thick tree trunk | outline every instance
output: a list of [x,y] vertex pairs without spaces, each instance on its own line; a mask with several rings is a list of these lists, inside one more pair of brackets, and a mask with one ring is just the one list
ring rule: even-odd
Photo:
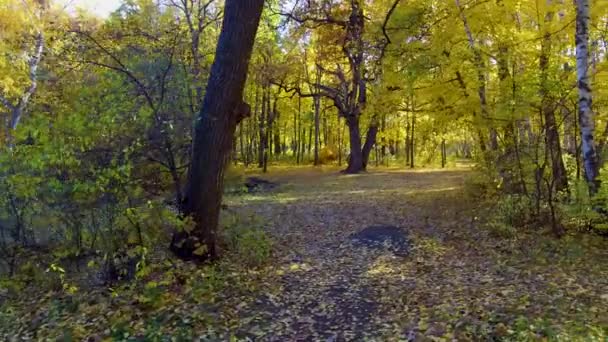
[[588,68],[589,54],[589,23],[590,19],[589,4],[589,0],[576,0],[577,9],[576,24],[576,43],[577,75],[579,98],[579,123],[581,134],[581,147],[586,180],[591,194],[596,194],[600,184],[598,179],[599,167],[598,158],[593,137],[595,128],[592,107],[592,94],[589,82]]
[[[374,118],[366,134],[366,138],[365,143],[362,150],[362,158],[363,164],[362,166],[363,170],[366,170],[369,160],[369,156],[372,149],[376,143],[376,139],[378,130],[378,124]],[[378,155],[376,155],[376,165],[378,161]]]
[[343,126],[340,120],[340,118],[338,118],[338,165],[341,166],[342,166],[342,160],[343,142]]
[[348,165],[344,172],[345,173],[358,173],[364,170],[362,149],[359,122],[359,117],[356,115],[346,115],[346,122],[349,130],[350,154],[348,160]]
[[251,111],[242,100],[249,62],[264,2],[263,0],[226,0],[223,23],[216,51],[215,60],[212,67],[202,108],[195,124],[191,160],[185,197],[183,204],[184,214],[193,218],[195,224],[192,230],[175,231],[170,248],[179,258],[202,261],[218,257],[217,244],[217,231],[223,191],[224,173],[230,156],[231,146],[237,124]]

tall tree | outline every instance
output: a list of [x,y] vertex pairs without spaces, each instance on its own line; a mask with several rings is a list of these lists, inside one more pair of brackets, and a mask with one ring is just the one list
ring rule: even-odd
[[[549,71],[552,48],[552,38],[549,28],[554,16],[552,9],[549,9],[545,15],[544,22],[540,27],[542,31],[541,48],[539,59],[540,77],[541,114],[544,120],[545,138],[545,155],[547,160],[551,163],[552,177],[552,181],[553,185],[557,191],[567,190],[568,186],[567,175],[562,156],[558,125],[555,115],[555,106],[549,93]],[[552,6],[552,0],[547,0],[547,6]]]
[[192,95],[190,90],[188,94],[192,112],[195,113],[200,110],[200,106],[203,98],[203,71],[208,71],[208,65],[204,65],[204,51],[201,50],[201,43],[205,43],[203,34],[208,27],[218,22],[221,17],[222,13],[215,0],[168,0],[170,5],[178,9],[181,13],[186,23],[189,39],[190,66],[191,83],[194,90]]
[[[474,64],[477,74],[477,82],[478,80],[477,90],[480,103],[480,108],[482,119],[489,120],[489,116],[487,96],[487,92],[486,70],[482,52],[477,45],[466,16],[459,0],[455,0],[456,5],[466,33],[469,47],[473,54]],[[498,140],[496,128],[490,127],[490,148],[493,152],[498,149]],[[480,141],[480,143],[484,143],[484,141]],[[485,145],[481,148],[484,149]]]
[[[317,63],[319,69],[329,82],[314,83],[317,93],[304,95],[310,97],[322,96],[330,99],[338,111],[339,117],[344,117],[349,130],[350,152],[346,173],[356,173],[365,170],[370,151],[374,144],[377,131],[377,120],[371,120],[364,145],[361,135],[360,122],[367,100],[367,84],[371,78],[370,69],[382,59],[386,46],[391,42],[385,29],[391,17],[400,0],[394,0],[382,22],[382,31],[384,35],[379,42],[366,38],[366,16],[363,8],[369,4],[363,1],[354,0],[344,4],[340,4],[323,1],[309,1],[302,7],[295,7],[290,13],[281,13],[286,17],[299,23],[310,29],[317,29],[328,41],[324,43],[324,53],[332,59],[331,64],[335,63],[335,67],[330,67]],[[326,31],[318,30],[323,27]]]
[[579,104],[579,122],[581,137],[582,153],[585,175],[589,188],[590,194],[595,194],[599,188],[598,173],[599,165],[594,140],[594,116],[592,108],[592,96],[591,87],[589,83],[589,33],[590,11],[589,0],[576,0],[576,54],[577,80]]
[[217,231],[223,190],[224,174],[230,157],[236,125],[249,114],[249,106],[243,102],[243,92],[247,76],[248,67],[264,2],[263,0],[226,0],[223,23],[201,111],[195,123],[191,162],[183,205],[184,214],[194,219],[194,228],[175,232],[171,244],[172,251],[181,258],[200,260],[214,259],[218,256],[217,243]]
[[[25,70],[14,69],[0,81],[0,114],[6,114],[6,127],[9,146],[12,142],[11,137],[13,132],[18,126],[31,99],[38,87],[38,70],[41,63],[45,47],[45,39],[43,29],[43,15],[48,6],[46,1],[41,0],[33,3],[25,2],[19,3],[8,2],[5,6],[6,13],[0,13],[0,19],[17,21],[14,26],[9,22],[2,23],[3,39],[14,40],[9,45],[19,42],[17,48],[22,51],[7,54],[8,60],[4,61],[0,60],[0,65],[23,65],[19,59],[23,58],[26,66]],[[13,74],[26,73],[23,84],[19,84],[19,77]],[[21,35],[32,36],[28,41],[22,41]],[[17,14],[12,13],[9,18],[10,10],[19,12]],[[32,31],[31,35],[26,34],[27,29]],[[27,14],[23,17],[20,12]],[[14,54],[13,58],[9,57]]]

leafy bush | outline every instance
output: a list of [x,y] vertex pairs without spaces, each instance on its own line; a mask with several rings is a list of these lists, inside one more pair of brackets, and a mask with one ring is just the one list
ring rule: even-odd
[[228,218],[223,230],[223,240],[228,251],[235,254],[240,260],[250,266],[259,266],[268,260],[271,255],[272,247],[272,239],[264,229],[263,225],[259,218],[252,215],[248,216],[244,219],[237,214],[231,214]]
[[517,228],[521,228],[526,226],[534,220],[534,214],[532,210],[532,205],[531,201],[528,197],[521,195],[503,195],[497,202],[493,208],[493,215],[487,224],[491,234],[497,237],[506,238],[514,238],[517,233]]
[[499,184],[495,178],[489,173],[485,171],[477,172],[472,176],[467,178],[464,185],[465,194],[468,198],[475,199],[485,199],[495,197],[497,193]]

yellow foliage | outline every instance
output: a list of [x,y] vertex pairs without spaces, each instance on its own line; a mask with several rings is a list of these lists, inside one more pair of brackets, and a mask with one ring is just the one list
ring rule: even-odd
[[335,147],[329,146],[324,146],[319,152],[319,160],[321,164],[325,164],[337,160],[337,150]]

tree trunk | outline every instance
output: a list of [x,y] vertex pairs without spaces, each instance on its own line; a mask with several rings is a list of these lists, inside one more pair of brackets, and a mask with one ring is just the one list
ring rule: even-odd
[[446,142],[445,138],[443,138],[441,144],[441,167],[444,168],[446,167],[447,158],[446,149]]
[[410,151],[410,168],[414,169],[415,165],[415,127],[416,117],[415,113],[412,113],[411,129],[410,138],[409,153]]
[[[307,128],[303,127],[301,128],[300,141],[301,139],[300,155],[300,160],[303,164],[304,160],[304,156],[306,151],[306,129]],[[300,123],[300,126],[303,126],[301,125]]]
[[277,122],[274,126],[274,153],[277,157],[281,155],[283,149],[282,149],[280,133],[280,126]]
[[589,54],[588,41],[589,43],[589,23],[590,19],[589,4],[589,0],[576,0],[577,9],[576,24],[576,45],[577,75],[579,98],[579,123],[581,134],[581,145],[584,170],[590,193],[593,195],[597,192],[600,184],[598,179],[599,165],[593,137],[594,131],[594,115],[592,109],[592,94],[589,82],[588,68]]
[[267,96],[267,90],[265,86],[262,90],[262,96],[261,111],[259,117],[258,127],[259,135],[258,158],[258,167],[263,169],[264,165],[264,155],[266,148],[267,142],[265,130],[265,127],[267,119],[267,112],[268,110],[266,106],[267,104],[266,98]]
[[[474,56],[474,63],[476,68],[478,81],[478,94],[480,102],[481,115],[484,120],[489,120],[488,106],[487,102],[486,85],[485,64],[483,60],[483,56],[481,50],[476,46],[475,41],[462,7],[459,0],[455,0],[457,8],[459,9],[459,13],[464,26],[470,48]],[[490,148],[493,152],[498,149],[498,142],[496,129],[490,126]]]
[[282,149],[281,153],[284,154],[288,153],[287,152],[287,122],[284,122],[283,127],[282,141],[281,144]]
[[191,160],[185,197],[183,203],[184,215],[192,217],[194,224],[193,230],[174,232],[170,248],[178,257],[189,260],[211,260],[217,258],[217,231],[223,191],[224,174],[229,158],[236,126],[251,111],[243,101],[243,92],[254,41],[264,2],[263,0],[226,0],[222,28],[216,50],[215,60],[212,67],[202,108],[195,124]]
[[327,115],[325,111],[325,109],[322,114],[323,120],[322,118],[323,126],[323,133],[324,131],[323,138],[323,146],[328,146],[330,145],[329,136],[329,130],[327,120]]
[[[37,90],[38,84],[38,69],[42,59],[45,46],[45,40],[42,31],[38,31],[36,34],[34,51],[28,62],[28,74],[30,84],[15,104],[5,98],[0,93],[0,105],[4,106],[11,113],[7,115],[8,123],[6,131],[6,138],[9,146],[13,145],[12,137],[14,132],[17,128],[22,118],[28,104],[31,98]],[[46,9],[46,5],[42,5],[41,7]]]
[[320,96],[316,95],[313,99],[314,105],[314,164],[315,166],[319,165],[319,156],[320,134]]
[[314,123],[311,123],[311,125],[309,128],[309,134],[308,139],[309,137],[308,144],[308,154],[309,158],[310,158],[312,151],[313,144],[313,140],[314,128],[313,129]]
[[[375,117],[370,124],[370,126],[367,131],[365,143],[363,147],[362,152],[363,170],[366,170],[369,161],[369,157],[370,153],[376,142],[376,138],[378,130],[378,126]],[[376,162],[378,162],[378,157],[376,154]]]
[[[553,182],[556,191],[560,191],[567,190],[568,186],[567,175],[562,157],[560,141],[557,123],[555,117],[555,110],[549,94],[548,75],[549,60],[551,49],[551,34],[545,27],[541,47],[541,54],[539,60],[541,76],[540,84],[541,104],[541,110],[545,125],[545,131],[546,153],[551,162]],[[545,22],[547,24],[551,21],[553,14],[550,12],[546,15]]]
[[[245,164],[246,152],[245,154],[244,145],[244,135],[243,131],[244,127],[244,122],[240,122],[238,129],[239,133],[239,156],[242,163]],[[235,155],[236,157],[236,152]]]
[[386,156],[387,144],[387,143],[385,135],[384,137],[386,130],[386,116],[384,113],[382,116],[382,124],[381,131],[383,132],[383,136],[381,140],[381,158],[383,164]]
[[299,139],[300,130],[298,129],[298,125],[300,120],[301,114],[301,97],[298,97],[298,108],[297,113],[298,114],[294,113],[294,140],[295,150],[294,150],[296,157],[296,164],[298,164],[299,166],[300,160],[300,143],[301,139]]
[[346,115],[346,122],[349,130],[350,154],[348,160],[348,165],[344,173],[352,174],[361,172],[364,168],[361,141],[359,122],[359,119],[357,115]]
[[342,160],[343,142],[343,126],[340,120],[340,118],[338,118],[338,164],[341,168],[342,164]]
[[407,113],[405,119],[406,120],[405,135],[405,160],[406,166],[409,166],[410,162],[410,123],[409,116]]

